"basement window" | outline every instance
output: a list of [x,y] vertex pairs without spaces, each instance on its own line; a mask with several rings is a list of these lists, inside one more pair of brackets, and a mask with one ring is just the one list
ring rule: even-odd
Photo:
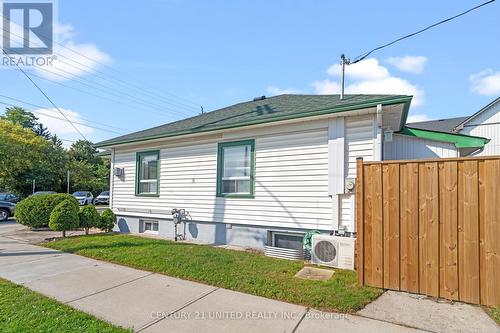
[[246,140],[244,141],[228,142],[219,144],[218,149],[217,187],[217,197],[229,197],[254,198],[254,175],[255,153],[255,145],[254,140]]
[[158,234],[159,230],[159,222],[157,221],[147,220],[143,220],[142,222],[143,226],[142,231],[143,233]]
[[292,249],[299,250],[303,248],[303,240],[304,234],[298,233],[279,232],[269,231],[268,234],[268,242],[271,246],[281,248]]

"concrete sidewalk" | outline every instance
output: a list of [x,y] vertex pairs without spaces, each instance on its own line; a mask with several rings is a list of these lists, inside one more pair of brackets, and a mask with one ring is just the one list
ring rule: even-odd
[[[30,244],[36,237],[32,235],[23,240],[23,235],[28,234],[19,224],[0,224],[0,277],[10,280],[107,321],[120,326],[133,328],[136,332],[257,332],[261,331],[274,332],[411,332],[437,331],[421,325],[416,320],[410,323],[399,321],[388,316],[375,315],[368,310],[361,316],[321,312],[299,306],[183,280],[65,253]],[[425,328],[419,330],[410,327]],[[400,304],[396,308],[404,306]]]

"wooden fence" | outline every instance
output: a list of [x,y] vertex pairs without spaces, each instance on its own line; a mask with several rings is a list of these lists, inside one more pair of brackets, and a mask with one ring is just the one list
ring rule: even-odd
[[483,305],[500,305],[500,157],[485,158],[460,158],[432,160],[368,162],[357,159],[356,205],[357,237],[357,261],[358,283],[389,289],[404,291]]

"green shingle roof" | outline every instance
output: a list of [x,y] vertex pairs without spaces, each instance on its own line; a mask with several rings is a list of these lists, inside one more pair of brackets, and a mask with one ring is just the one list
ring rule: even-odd
[[[259,124],[292,119],[301,118],[364,108],[373,107],[379,104],[387,105],[403,103],[407,106],[403,109],[407,112],[412,96],[400,95],[345,95],[342,101],[338,95],[280,95],[260,100],[240,103],[200,115],[125,135],[97,143],[95,147],[103,147],[167,137],[177,136]],[[406,120],[406,114],[402,118]]]

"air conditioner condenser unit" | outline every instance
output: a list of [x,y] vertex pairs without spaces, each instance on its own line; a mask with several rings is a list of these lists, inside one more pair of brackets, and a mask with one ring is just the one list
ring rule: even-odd
[[347,237],[342,237],[318,234],[313,236],[312,240],[311,263],[321,265],[338,268],[354,270],[354,260],[355,238]]

